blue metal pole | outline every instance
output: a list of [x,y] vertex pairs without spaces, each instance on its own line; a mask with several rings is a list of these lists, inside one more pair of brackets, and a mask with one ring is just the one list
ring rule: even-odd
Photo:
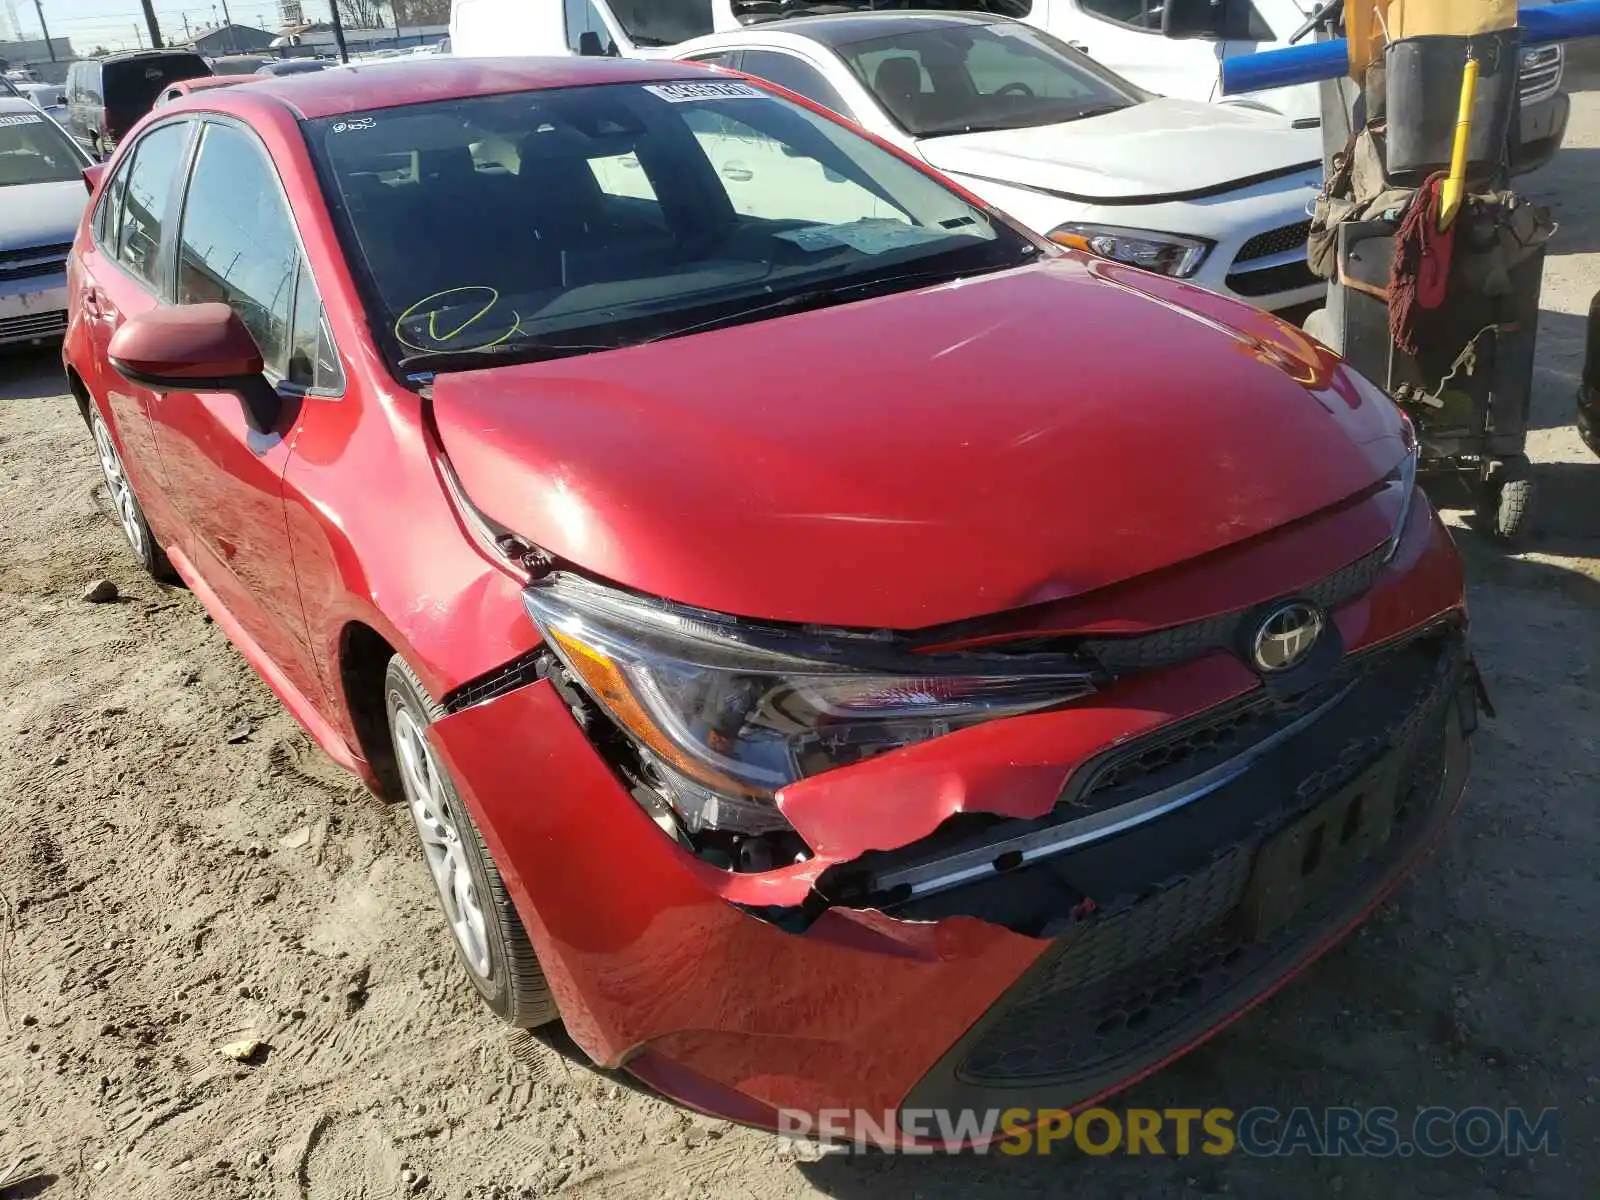
[[[1222,66],[1222,94],[1233,95],[1342,77],[1348,72],[1347,42],[1341,39],[1299,45],[1252,55],[1224,59]],[[1600,0],[1577,0],[1559,6],[1519,10],[1523,46],[1600,36]]]

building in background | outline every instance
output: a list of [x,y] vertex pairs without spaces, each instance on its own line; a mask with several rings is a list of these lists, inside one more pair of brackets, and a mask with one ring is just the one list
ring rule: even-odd
[[69,37],[52,37],[48,45],[40,38],[0,42],[0,58],[6,70],[28,67],[35,73],[40,83],[60,83],[64,81],[68,65],[76,56]]
[[270,50],[277,35],[249,26],[237,24],[228,24],[204,31],[196,35],[190,44],[199,53],[213,57],[221,55],[260,52]]

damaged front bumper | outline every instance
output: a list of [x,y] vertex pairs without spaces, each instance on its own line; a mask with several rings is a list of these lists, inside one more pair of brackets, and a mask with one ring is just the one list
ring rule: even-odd
[[[1391,889],[1437,834],[1463,787],[1478,694],[1459,615],[1459,569],[1433,514],[1417,512],[1411,548],[1372,591],[1336,615],[1349,653],[1338,672],[1304,695],[1273,700],[1225,653],[1119,684],[1086,706],[994,723],[840,772],[839,795],[870,803],[859,781],[886,778],[891,758],[921,764],[899,780],[928,800],[895,844],[881,819],[902,802],[886,794],[864,842],[777,870],[743,875],[713,868],[665,837],[593,748],[550,682],[536,682],[442,717],[432,732],[508,884],[574,1039],[601,1065],[622,1066],[680,1102],[739,1121],[776,1128],[780,1110],[1083,1106],[1149,1072],[1255,1004],[1344,933]],[[996,779],[1053,790],[1054,805],[973,804]],[[1066,750],[1039,761],[1050,741]]]

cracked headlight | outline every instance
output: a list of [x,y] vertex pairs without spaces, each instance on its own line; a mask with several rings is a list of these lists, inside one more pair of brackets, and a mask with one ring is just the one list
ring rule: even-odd
[[1049,238],[1057,244],[1091,253],[1101,257],[1177,278],[1188,278],[1196,272],[1212,250],[1214,243],[1203,239],[1139,229],[1071,222],[1050,231]]
[[666,798],[691,833],[710,828],[755,833],[788,829],[772,798],[785,785],[964,727],[1060,704],[1094,691],[1091,677],[1078,660],[1061,654],[914,653],[895,635],[760,625],[621,591],[568,573],[557,573],[531,583],[524,594],[527,611],[571,675],[633,742]]

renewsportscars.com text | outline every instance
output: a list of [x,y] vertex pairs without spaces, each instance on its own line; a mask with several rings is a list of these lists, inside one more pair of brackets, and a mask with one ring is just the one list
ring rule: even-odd
[[1559,1112],[1555,1109],[1423,1106],[1408,1114],[1390,1107],[1250,1108],[1089,1109],[1077,1114],[1055,1109],[962,1110],[906,1109],[874,1113],[863,1110],[780,1111],[778,1134],[786,1142],[824,1153],[875,1151],[910,1153],[967,1150],[1015,1155],[1083,1154],[1087,1155],[1210,1156],[1412,1157],[1556,1155],[1559,1151]]

